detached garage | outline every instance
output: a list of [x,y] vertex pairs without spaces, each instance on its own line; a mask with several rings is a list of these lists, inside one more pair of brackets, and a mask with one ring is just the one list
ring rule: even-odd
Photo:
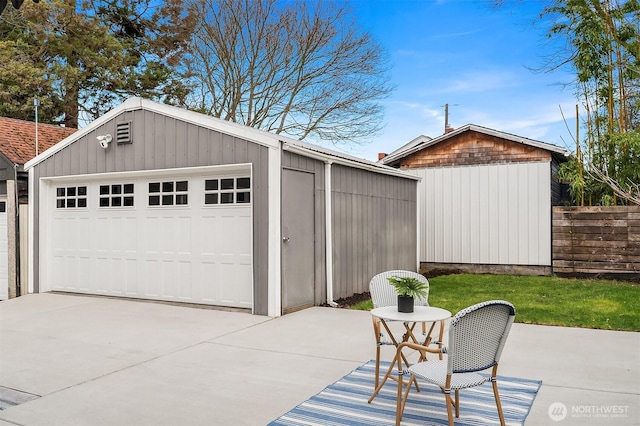
[[31,264],[29,287],[32,292],[57,291],[200,304],[245,309],[257,314],[274,316],[367,291],[370,277],[381,271],[394,268],[417,269],[417,178],[395,169],[348,156],[319,147],[181,109],[133,97],[125,103],[27,163],[25,167],[30,173]]

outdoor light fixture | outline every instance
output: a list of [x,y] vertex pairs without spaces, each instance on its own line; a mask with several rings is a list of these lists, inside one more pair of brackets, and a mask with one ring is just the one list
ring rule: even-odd
[[101,148],[102,147],[104,149],[108,148],[109,145],[112,140],[112,138],[111,134],[108,134],[99,136],[96,137]]

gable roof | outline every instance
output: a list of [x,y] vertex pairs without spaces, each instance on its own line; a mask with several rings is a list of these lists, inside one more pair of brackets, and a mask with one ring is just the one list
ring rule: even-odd
[[548,151],[554,154],[565,156],[568,155],[568,151],[555,145],[500,131],[472,124],[468,124],[464,126],[439,136],[435,138],[419,137],[402,147],[381,159],[379,163],[387,165],[393,164],[406,157],[418,151],[445,141],[467,131],[473,131],[534,147]]
[[421,135],[404,145],[390,153],[386,156],[393,156],[408,150],[424,144],[434,139],[426,135]]
[[[12,163],[21,165],[26,163],[36,156],[36,140],[35,136],[36,128],[36,123],[12,118],[0,117],[0,152]],[[38,148],[39,152],[43,152],[76,131],[77,129],[68,128],[47,124],[38,123]]]
[[364,159],[355,157],[322,147],[272,133],[185,109],[160,103],[137,97],[132,97],[86,126],[62,140],[25,164],[25,170],[28,170],[112,119],[125,112],[130,111],[143,110],[153,112],[224,133],[256,143],[274,148],[282,148],[305,156],[329,162],[335,162],[359,168],[402,177],[413,180],[421,180],[419,178],[394,168]]

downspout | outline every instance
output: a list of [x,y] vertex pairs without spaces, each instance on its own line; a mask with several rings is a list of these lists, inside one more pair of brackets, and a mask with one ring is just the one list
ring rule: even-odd
[[327,294],[327,304],[333,307],[337,307],[338,305],[333,299],[333,253],[332,230],[332,200],[331,169],[332,161],[326,159],[325,164],[325,251],[326,276]]

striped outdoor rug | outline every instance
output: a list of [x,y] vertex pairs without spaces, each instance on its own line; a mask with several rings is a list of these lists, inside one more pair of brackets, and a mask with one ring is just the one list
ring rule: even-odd
[[[274,421],[269,425],[316,425],[320,426],[339,425],[395,425],[397,383],[389,379],[371,404],[366,403],[373,390],[375,361],[371,360]],[[437,386],[421,382],[421,392],[411,391],[403,415],[402,425],[439,425],[448,423],[444,396]],[[541,385],[541,381],[498,376],[498,385],[506,423],[512,425],[522,425],[529,412],[538,391]],[[500,424],[495,405],[491,384],[486,382],[484,385],[460,391],[460,417],[454,420],[456,425],[487,425]],[[381,371],[385,371],[389,363],[381,363]]]

